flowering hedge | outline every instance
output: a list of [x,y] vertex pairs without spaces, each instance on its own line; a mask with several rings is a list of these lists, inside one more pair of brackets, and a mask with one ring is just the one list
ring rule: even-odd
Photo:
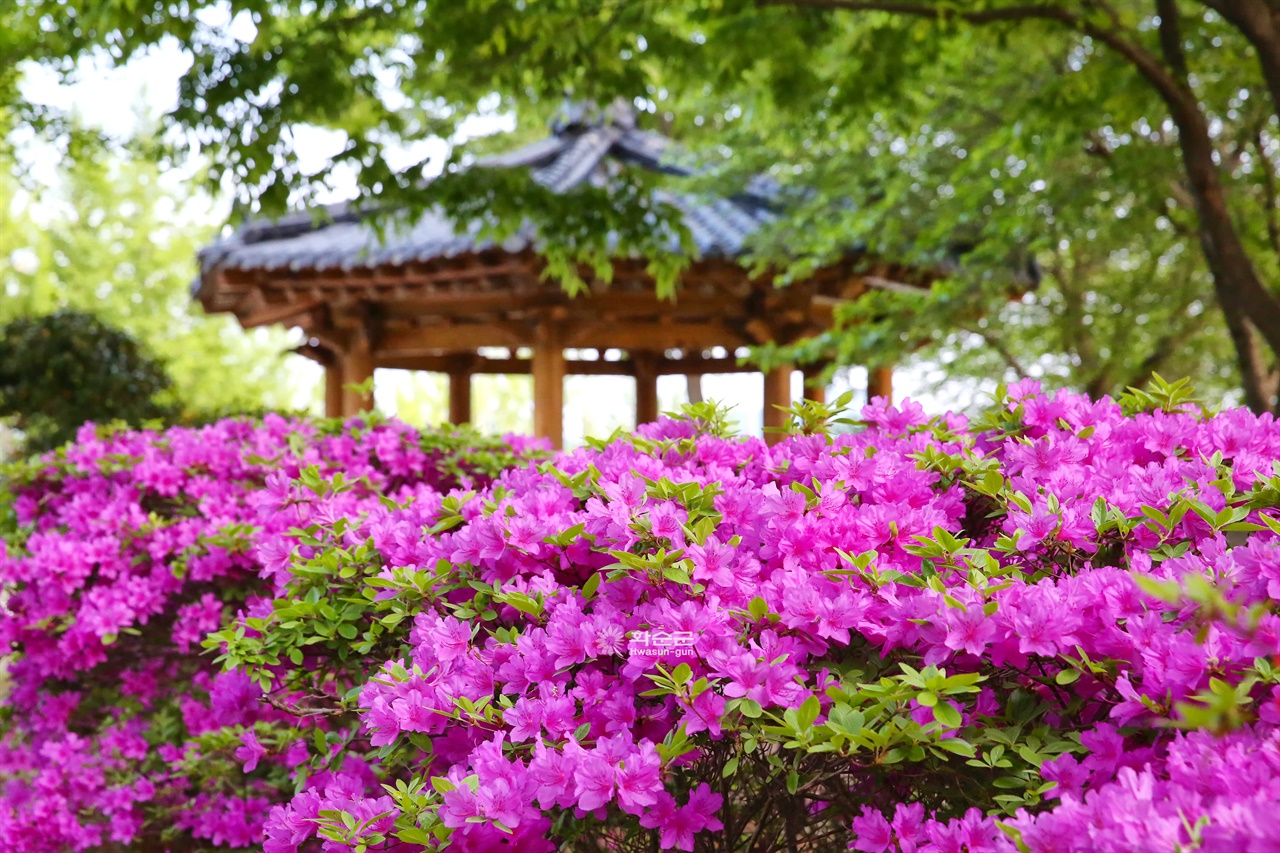
[[[0,505],[0,577],[8,596],[0,613],[0,642],[15,652],[7,659],[0,747],[0,851],[200,849],[260,845],[268,809],[294,793],[294,769],[309,760],[311,729],[241,672],[223,672],[200,647],[204,637],[237,613],[271,609],[271,577],[291,527],[309,519],[306,509],[282,505],[294,478],[338,477],[362,494],[406,500],[463,485],[479,485],[535,448],[525,440],[502,442],[464,433],[419,433],[397,423],[310,424],[271,416],[259,424],[230,420],[200,429],[174,428],[163,433],[84,428],[67,448],[5,469]],[[256,726],[270,733],[271,758],[256,763],[243,746]],[[344,768],[374,782],[366,767],[349,758]]]
[[16,850],[197,848],[200,843],[289,851],[450,850],[923,851],[1280,850],[1280,674],[1280,428],[1270,416],[1201,412],[1179,385],[1100,402],[1020,382],[982,422],[874,403],[861,412],[865,429],[832,433],[835,411],[814,403],[795,407],[793,436],[774,446],[729,435],[721,412],[709,405],[539,464],[497,457],[456,486],[425,458],[415,434],[387,423],[320,437],[301,424],[223,424],[202,433],[91,435],[13,484],[17,524],[0,567],[11,594],[1,630],[12,645],[0,838]]

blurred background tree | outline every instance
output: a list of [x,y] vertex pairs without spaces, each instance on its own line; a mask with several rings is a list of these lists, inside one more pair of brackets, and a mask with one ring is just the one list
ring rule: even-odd
[[22,435],[22,448],[28,452],[48,450],[71,440],[84,422],[107,423],[118,419],[136,426],[151,420],[173,421],[180,414],[173,396],[171,382],[162,365],[143,350],[134,339],[89,313],[63,309],[47,315],[20,317],[0,327],[0,418],[8,418]]
[[[92,135],[78,131],[70,134],[55,184],[35,190],[0,176],[0,325],[11,324],[5,339],[29,344],[55,340],[66,344],[71,360],[100,352],[106,361],[97,369],[88,363],[72,368],[69,362],[32,375],[67,382],[68,406],[56,416],[58,437],[84,422],[79,412],[96,412],[89,417],[110,419],[110,409],[98,411],[90,401],[116,401],[116,416],[128,420],[162,416],[189,420],[230,413],[299,408],[309,401],[294,388],[284,361],[290,338],[280,330],[243,331],[229,316],[206,317],[190,298],[197,249],[211,237],[215,217],[206,197],[184,190],[181,180],[165,180],[160,163],[144,154],[105,147]],[[31,390],[0,404],[6,412],[21,411],[40,395]],[[137,377],[138,399],[114,396],[132,385],[109,378],[117,375]],[[9,365],[40,366],[10,344]],[[42,425],[31,437],[41,445],[50,428]],[[12,389],[24,381],[11,373],[5,387]],[[162,389],[163,406],[148,408]]]
[[[505,143],[475,139],[474,118],[515,115],[516,135],[528,137],[568,95],[604,104],[621,94],[653,125],[687,145],[707,168],[704,186],[722,192],[764,173],[789,203],[776,228],[753,246],[761,268],[783,263],[794,277],[858,242],[873,253],[949,272],[949,282],[927,299],[883,292],[846,312],[847,329],[801,346],[799,355],[865,365],[900,359],[927,367],[954,390],[943,398],[964,406],[997,381],[1024,374],[1097,393],[1116,392],[1154,366],[1167,374],[1191,373],[1206,393],[1261,409],[1276,408],[1280,335],[1280,216],[1276,201],[1280,153],[1280,28],[1271,25],[1273,0],[1026,0],[867,2],[863,0],[559,0],[547,3],[328,2],[261,6],[213,0],[97,0],[70,21],[65,0],[31,0],[0,12],[0,69],[33,62],[66,79],[178,45],[184,52],[177,97],[166,119],[169,143],[204,159],[210,188],[234,194],[240,212],[268,214],[311,201],[340,185],[396,208],[442,203],[464,213],[486,211],[499,234],[530,211],[560,227],[547,242],[568,241],[552,266],[563,272],[575,257],[599,263],[601,252],[648,251],[652,226],[627,231],[618,198],[647,199],[650,177],[621,176],[622,196],[545,199],[516,187],[511,177],[464,169],[473,154]],[[0,73],[0,120],[40,135],[64,133],[59,109],[24,98],[12,70]],[[304,144],[319,130],[336,140],[336,156],[308,165]],[[1029,291],[1010,274],[1036,261],[1040,287]]]
[[[962,404],[998,382],[1033,376],[1052,386],[1113,395],[1145,382],[1152,372],[1193,378],[1205,396],[1234,404],[1244,403],[1240,367],[1201,245],[1195,202],[1188,190],[1175,130],[1146,86],[1096,46],[1084,49],[1076,33],[1052,27],[1009,28],[993,36],[979,29],[885,16],[854,18],[860,38],[883,40],[892,57],[922,38],[939,51],[907,62],[861,51],[856,58],[817,55],[806,68],[838,84],[822,93],[813,85],[806,110],[783,80],[758,90],[748,109],[775,118],[771,122],[727,122],[722,130],[735,156],[723,160],[722,172],[741,176],[779,161],[796,163],[803,182],[819,187],[759,251],[762,258],[778,257],[792,246],[807,246],[818,258],[837,249],[843,234],[865,234],[876,249],[891,257],[912,257],[951,270],[951,278],[925,298],[884,291],[844,311],[845,328],[801,347],[805,355],[861,364],[888,352],[928,366],[934,386]],[[1246,89],[1224,93],[1225,78],[1256,84],[1256,70],[1243,57],[1207,49],[1195,55],[1217,97],[1227,104],[1219,142],[1241,228],[1266,279],[1275,282],[1277,256],[1264,225],[1276,206],[1269,179],[1276,165],[1266,103],[1250,103]],[[1032,259],[1041,279],[1026,291],[1010,285],[1010,267]],[[1019,53],[1017,35],[1035,33],[1037,50]],[[788,97],[785,127],[775,100]],[[711,113],[715,106],[700,98],[697,109]],[[962,250],[957,258],[945,257],[948,246]],[[859,81],[856,72],[884,71]],[[896,61],[903,75],[887,74]]]

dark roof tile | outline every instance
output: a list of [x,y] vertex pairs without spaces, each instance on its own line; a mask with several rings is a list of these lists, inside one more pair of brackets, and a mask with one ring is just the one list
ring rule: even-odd
[[[293,213],[271,221],[250,222],[231,235],[205,248],[200,254],[202,274],[217,266],[243,270],[354,269],[446,257],[491,247],[491,241],[477,241],[475,228],[458,228],[438,210],[427,211],[412,226],[388,225],[385,242],[380,242],[367,217],[376,210],[343,204],[327,207],[320,218],[312,212]],[[693,171],[672,161],[673,143],[662,135],[635,128],[633,114],[615,106],[593,121],[593,111],[583,107],[554,123],[554,135],[510,152],[482,159],[480,166],[505,168],[532,167],[534,178],[554,192],[565,193],[587,182],[607,180],[610,160],[668,174],[691,175]],[[777,190],[762,179],[734,198],[706,199],[658,190],[655,197],[678,207],[703,257],[737,257],[749,236],[772,218],[770,193]],[[501,247],[514,253],[535,245],[535,231],[528,225]]]

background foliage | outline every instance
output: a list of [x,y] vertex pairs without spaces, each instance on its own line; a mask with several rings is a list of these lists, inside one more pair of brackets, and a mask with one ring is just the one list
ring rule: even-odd
[[[244,333],[230,316],[208,317],[190,298],[197,249],[213,235],[209,203],[164,173],[153,156],[106,148],[86,132],[76,130],[67,139],[67,155],[60,160],[53,185],[33,189],[0,174],[0,325],[22,318],[37,318],[62,310],[86,313],[133,338],[158,362],[173,384],[170,400],[175,416],[195,417],[268,408],[289,409],[307,402],[292,386],[283,357],[289,338],[278,330]],[[118,397],[120,417],[128,417],[130,400]]]
[[[708,165],[707,187],[738,188],[746,175],[768,173],[792,204],[776,231],[756,246],[758,261],[791,265],[794,275],[857,242],[886,256],[959,271],[950,287],[923,303],[883,296],[850,312],[860,325],[803,351],[866,364],[911,353],[946,365],[947,376],[962,383],[1028,374],[1093,392],[1117,392],[1154,367],[1173,375],[1195,368],[1202,389],[1218,397],[1237,386],[1254,409],[1275,404],[1276,307],[1269,293],[1277,268],[1275,67],[1271,0],[1073,0],[887,3],[852,0],[686,0],[680,3],[571,0],[486,4],[328,3],[199,2],[181,5],[109,0],[78,8],[74,26],[52,27],[67,11],[60,2],[33,0],[9,11],[0,56],[44,62],[73,76],[72,57],[124,62],[166,38],[176,38],[194,57],[170,121],[177,147],[210,154],[210,186],[233,185],[243,211],[273,212],[306,200],[338,174],[354,175],[363,194],[412,209],[440,201],[467,215],[482,213],[500,230],[528,214],[544,223],[555,272],[571,281],[579,259],[599,269],[610,251],[653,251],[654,228],[642,224],[652,178],[632,177],[608,199],[596,191],[555,199],[511,176],[456,173],[474,152],[502,145],[490,139],[454,149],[444,164],[411,143],[435,135],[458,142],[461,124],[478,113],[515,112],[526,139],[568,95],[607,103],[621,94]],[[293,131],[309,125],[344,133],[346,150],[316,174],[302,172]],[[22,101],[11,87],[3,113],[11,125],[59,133],[63,116]],[[1014,279],[1034,257],[1044,280],[1026,308],[1009,304],[1025,286]],[[443,166],[450,178],[424,187],[421,177]]]

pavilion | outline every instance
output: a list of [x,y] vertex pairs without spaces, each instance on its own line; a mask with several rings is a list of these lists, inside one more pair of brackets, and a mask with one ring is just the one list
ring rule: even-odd
[[[662,199],[678,208],[698,247],[698,257],[681,273],[676,299],[659,299],[642,260],[617,261],[611,283],[587,279],[587,293],[570,298],[556,281],[545,278],[532,229],[499,245],[476,237],[477,229],[429,211],[410,228],[389,229],[382,240],[361,212],[347,206],[332,206],[322,220],[307,212],[251,223],[202,250],[194,295],[208,312],[232,312],[244,328],[280,323],[302,327],[309,340],[299,351],[326,367],[326,414],[345,417],[370,406],[371,397],[354,388],[368,382],[376,368],[439,371],[449,376],[449,420],[457,424],[471,421],[471,376],[486,373],[533,374],[535,433],[561,446],[565,374],[624,375],[635,378],[637,424],[658,418],[657,377],[664,374],[697,375],[753,371],[734,356],[741,348],[770,342],[787,343],[831,328],[835,306],[875,288],[924,290],[934,275],[875,259],[856,249],[802,281],[779,288],[767,277],[754,277],[740,262],[747,239],[775,216],[776,202],[767,191],[752,189],[725,199],[664,192]],[[532,168],[533,178],[555,192],[568,192],[590,181],[600,186],[618,168],[641,168],[688,175],[669,160],[674,144],[661,135],[640,129],[626,105],[596,113],[580,107],[552,125],[552,136],[482,163],[493,168]],[[765,427],[781,426],[785,415],[775,407],[791,405],[791,368],[783,366],[763,375]],[[891,396],[891,367],[871,364],[867,396]],[[807,365],[807,380],[824,366]]]

